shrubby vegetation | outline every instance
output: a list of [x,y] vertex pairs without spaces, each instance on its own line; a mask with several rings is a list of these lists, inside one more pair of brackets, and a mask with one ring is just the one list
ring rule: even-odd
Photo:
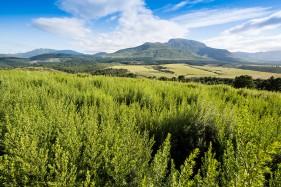
[[169,68],[160,65],[151,66],[154,68],[152,69],[154,69],[161,72],[167,73],[174,74],[174,72],[170,70],[167,69]]
[[281,73],[281,67],[279,66],[259,66],[255,65],[257,66],[251,65],[253,66],[244,65],[242,66],[238,67],[240,66],[237,67],[241,69],[251,70],[263,72],[279,73]]
[[185,78],[185,76],[181,75],[177,77],[179,78],[174,77],[169,79],[170,78],[164,77],[160,77],[159,80],[169,81],[190,82],[196,82],[204,84],[211,85],[223,84],[232,86],[236,88],[246,88],[271,91],[276,91],[280,92],[281,90],[281,78],[277,78],[271,77],[268,79],[255,79],[254,80],[252,76],[245,75],[239,76],[234,79],[228,78],[208,77],[201,77]]
[[107,69],[97,70],[91,74],[96,75],[106,75],[110,76],[125,77],[130,77],[135,78],[136,76],[136,75],[130,72],[126,69],[121,69],[105,68]]
[[110,66],[110,64],[104,63],[94,63],[93,61],[77,62],[70,61],[66,61],[64,62],[43,62],[36,64],[32,65],[35,67],[38,67],[51,68],[56,70],[65,72],[70,73],[85,73],[94,74],[96,71],[104,69]]
[[157,186],[224,186],[280,186],[281,174],[281,94],[243,89],[238,90],[226,85],[209,86],[193,83],[165,82],[154,80],[105,77],[86,74],[68,74],[51,72],[5,71],[1,70],[0,75],[0,186]]
[[29,61],[28,59],[19,58],[9,57],[0,57],[0,69],[10,69],[18,67],[25,67],[30,66]]
[[233,86],[236,88],[255,88],[256,85],[255,84],[252,76],[246,75],[241,75],[243,76],[236,77],[233,82]]

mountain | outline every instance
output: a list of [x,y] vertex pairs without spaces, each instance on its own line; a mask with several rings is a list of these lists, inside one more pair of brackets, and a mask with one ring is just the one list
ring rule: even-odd
[[184,39],[172,39],[165,43],[145,43],[142,45],[132,48],[123,49],[113,53],[105,55],[105,57],[130,59],[131,58],[144,58],[156,60],[168,60],[181,61],[185,60],[189,61],[204,61],[209,62],[216,61],[237,62],[241,60],[232,55],[229,51],[221,49],[217,49],[206,46],[205,44],[197,41]]
[[92,56],[99,57],[104,57],[109,54],[105,52],[99,52],[101,53],[97,53]]
[[0,57],[12,57],[25,58],[29,58],[40,55],[47,54],[59,54],[76,55],[84,55],[84,54],[71,50],[58,50],[50,49],[40,48],[42,49],[37,49],[23,53],[9,54],[0,54]]
[[231,53],[235,56],[239,58],[246,59],[252,61],[272,62],[280,62],[281,60],[281,51],[270,51],[266,52],[262,52],[252,53],[241,52],[237,52]]

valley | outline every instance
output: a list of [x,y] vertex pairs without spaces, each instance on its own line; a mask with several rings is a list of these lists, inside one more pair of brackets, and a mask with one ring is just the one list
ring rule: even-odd
[[164,77],[170,78],[177,77],[181,75],[185,76],[186,78],[199,77],[207,77],[230,78],[235,78],[236,76],[247,75],[251,76],[256,79],[260,78],[261,79],[267,79],[273,76],[277,78],[281,77],[281,74],[277,73],[262,72],[260,71],[246,70],[230,67],[221,66],[207,65],[201,66],[197,66],[185,64],[161,64],[161,67],[164,67],[164,70],[171,71],[168,73],[164,71],[160,71],[155,69],[154,70],[155,65],[122,65],[112,66],[109,68],[120,69],[128,69],[131,73],[135,73],[136,75],[149,78],[150,77],[157,77],[155,78]]

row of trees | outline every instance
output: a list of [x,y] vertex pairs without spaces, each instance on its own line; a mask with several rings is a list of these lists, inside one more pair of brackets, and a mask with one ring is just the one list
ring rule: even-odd
[[246,88],[262,90],[273,91],[281,91],[281,78],[277,78],[271,77],[268,79],[253,79],[253,77],[248,75],[244,75],[236,77],[235,79],[227,78],[207,77],[189,78],[185,78],[184,74],[177,77],[179,78],[174,77],[170,79],[166,77],[160,77],[159,80],[169,81],[190,82],[197,82],[210,85],[221,84],[231,85],[232,86],[236,88]]
[[268,66],[256,65],[244,65],[237,68],[241,69],[252,70],[256,71],[265,72],[277,73],[281,73],[281,69],[280,65],[275,66],[271,66],[267,65]]

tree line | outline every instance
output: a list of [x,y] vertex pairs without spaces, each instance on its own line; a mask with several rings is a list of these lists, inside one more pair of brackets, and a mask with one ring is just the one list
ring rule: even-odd
[[281,78],[274,78],[273,76],[268,79],[253,79],[253,77],[248,75],[243,75],[233,78],[235,79],[228,78],[208,77],[199,77],[187,78],[183,75],[179,75],[181,76],[170,78],[164,77],[160,77],[159,80],[165,81],[169,81],[190,82],[196,82],[209,85],[222,84],[224,84],[232,86],[236,88],[245,88],[263,90],[272,91],[276,91],[280,92],[281,90]]

